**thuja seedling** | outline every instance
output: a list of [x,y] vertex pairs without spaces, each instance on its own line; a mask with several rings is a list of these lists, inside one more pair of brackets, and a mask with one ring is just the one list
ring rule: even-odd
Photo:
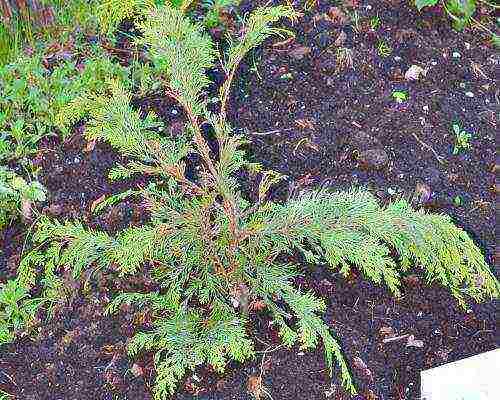
[[[89,278],[96,269],[117,279],[150,276],[159,290],[118,293],[107,306],[108,313],[120,312],[125,304],[146,311],[152,321],[146,329],[139,327],[127,346],[131,357],[143,352],[154,352],[156,376],[154,399],[163,400],[173,393],[187,372],[206,364],[221,373],[230,360],[242,362],[255,355],[251,316],[255,304],[267,312],[285,346],[312,349],[322,343],[329,375],[337,368],[344,387],[355,394],[356,390],[341,346],[322,317],[328,306],[324,301],[296,284],[295,278],[305,273],[300,265],[283,261],[283,254],[296,254],[312,265],[323,263],[346,277],[355,266],[365,278],[387,287],[396,297],[401,295],[401,275],[413,268],[423,271],[428,280],[446,286],[465,308],[466,294],[477,300],[499,297],[499,286],[480,251],[467,234],[454,225],[450,217],[415,211],[403,197],[382,207],[368,190],[335,191],[319,190],[300,193],[284,202],[273,201],[268,194],[271,188],[283,178],[280,174],[248,161],[244,150],[249,140],[235,132],[226,112],[231,92],[231,86],[241,62],[249,52],[275,34],[286,35],[287,31],[272,26],[282,18],[296,19],[297,13],[289,6],[259,7],[248,15],[238,37],[231,38],[224,54],[219,54],[218,48],[201,24],[195,24],[180,10],[162,6],[151,8],[137,24],[142,34],[136,39],[163,85],[164,94],[182,107],[186,116],[185,131],[174,136],[160,135],[163,122],[153,114],[143,115],[132,106],[133,94],[120,81],[111,81],[106,92],[89,98],[84,94],[63,109],[60,123],[86,120],[85,136],[89,140],[106,141],[129,161],[111,170],[109,178],[118,179],[140,174],[156,178],[155,183],[140,191],[151,219],[140,226],[131,226],[115,234],[94,230],[77,221],[62,222],[45,217],[40,219],[34,238],[35,243],[44,244],[46,262],[39,261],[46,269],[25,262],[17,269],[24,282],[31,282],[42,274],[41,287],[48,304],[64,301],[62,266],[70,268],[74,279]],[[210,112],[207,107],[206,91],[211,82],[206,73],[220,61],[226,78],[218,91],[220,110]],[[238,177],[243,169],[259,178],[255,200],[246,197]],[[193,178],[187,171],[195,153],[200,174]],[[204,134],[207,128],[213,130],[217,150],[212,150]]]
[[472,137],[472,134],[466,131],[457,123],[452,123],[452,130],[455,136],[455,142],[453,150],[453,155],[457,155],[468,150],[472,147],[470,141]]

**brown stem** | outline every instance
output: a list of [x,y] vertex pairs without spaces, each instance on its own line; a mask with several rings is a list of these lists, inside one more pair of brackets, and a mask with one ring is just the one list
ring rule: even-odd
[[221,88],[220,92],[221,104],[220,119],[224,122],[226,119],[226,115],[227,105],[229,100],[231,85],[234,78],[237,67],[239,65],[239,61],[235,65],[230,71],[226,79]]

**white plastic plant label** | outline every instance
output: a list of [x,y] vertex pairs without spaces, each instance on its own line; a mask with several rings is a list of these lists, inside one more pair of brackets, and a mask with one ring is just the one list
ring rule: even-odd
[[421,400],[496,400],[500,399],[500,348],[492,351],[484,353],[458,361],[427,370],[421,372]]

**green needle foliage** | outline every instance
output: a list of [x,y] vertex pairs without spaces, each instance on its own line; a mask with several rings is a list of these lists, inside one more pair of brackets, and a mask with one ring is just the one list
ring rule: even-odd
[[[386,286],[399,297],[401,275],[412,269],[423,270],[427,280],[447,287],[463,306],[470,296],[478,301],[499,296],[499,286],[479,250],[465,232],[455,226],[447,216],[414,211],[404,199],[382,207],[371,194],[363,190],[344,192],[317,191],[303,194],[284,203],[271,202],[268,198],[269,188],[280,179],[280,175],[271,171],[261,171],[258,202],[250,203],[242,195],[234,173],[245,168],[255,172],[259,167],[247,162],[242,148],[246,139],[234,134],[225,113],[232,80],[243,57],[269,36],[287,33],[270,25],[282,18],[295,19],[296,13],[287,6],[259,8],[250,15],[240,37],[231,39],[229,48],[222,60],[227,79],[220,91],[221,112],[214,114],[207,110],[204,91],[209,83],[205,71],[214,66],[217,54],[214,45],[199,24],[194,24],[179,10],[164,6],[152,8],[139,25],[143,35],[137,42],[143,46],[168,95],[178,100],[187,115],[188,123],[183,134],[168,138],[160,134],[159,122],[152,113],[144,118],[130,106],[131,96],[119,81],[110,81],[107,91],[96,95],[79,97],[62,110],[61,121],[74,121],[73,113],[89,120],[86,132],[90,140],[104,140],[132,160],[112,171],[112,178],[128,177],[133,174],[149,174],[159,179],[141,192],[151,216],[150,222],[140,227],[130,227],[115,235],[90,229],[78,222],[59,222],[43,217],[35,235],[35,242],[48,244],[49,267],[41,272],[48,298],[61,287],[58,268],[72,268],[73,278],[88,277],[96,269],[117,273],[123,277],[151,272],[160,289],[154,292],[118,294],[108,306],[109,313],[119,312],[123,303],[147,309],[153,322],[151,327],[137,333],[130,342],[129,353],[154,352],[157,376],[154,388],[155,399],[165,399],[173,392],[187,371],[203,364],[209,364],[221,372],[229,360],[244,361],[255,355],[249,318],[254,300],[265,305],[284,344],[310,350],[322,342],[329,371],[338,366],[343,385],[352,392],[356,391],[340,346],[322,317],[327,305],[313,293],[302,291],[293,281],[301,272],[298,265],[283,262],[283,254],[300,252],[312,263],[323,262],[346,276],[353,267],[359,269],[367,279]],[[22,264],[19,273],[26,285],[32,285],[43,263],[35,252],[35,262]],[[196,153],[201,163],[196,179],[186,177],[186,155]],[[214,130],[218,152],[211,151],[201,129],[205,124]]]
[[112,34],[123,20],[135,18],[138,15],[142,15],[143,11],[154,6],[155,0],[101,0],[96,7],[97,15],[102,32],[106,34]]
[[24,287],[16,280],[10,280],[4,284],[0,285],[0,345],[11,342],[14,339],[15,333],[24,329],[33,321],[40,301],[39,299],[30,299],[28,290]]

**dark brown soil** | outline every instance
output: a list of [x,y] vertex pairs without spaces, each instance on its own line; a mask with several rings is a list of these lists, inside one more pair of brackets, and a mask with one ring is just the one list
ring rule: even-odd
[[[419,15],[403,2],[353,1],[361,18],[359,25],[325,21],[317,17],[328,10],[327,1],[290,27],[296,34],[295,41],[277,46],[272,41],[247,58],[234,91],[231,106],[232,123],[253,140],[248,155],[266,166],[287,174],[293,190],[322,185],[337,188],[368,185],[383,202],[399,196],[413,198],[417,183],[429,186],[431,195],[415,205],[452,215],[479,243],[498,277],[499,271],[495,264],[495,132],[498,128],[499,92],[497,87],[499,59],[480,36],[468,31],[460,35],[450,29],[438,9]],[[306,278],[299,282],[303,288],[310,288],[327,300],[329,305],[325,318],[343,347],[361,395],[357,399],[377,400],[419,400],[419,374],[422,370],[498,347],[498,303],[472,304],[469,311],[460,310],[445,289],[425,286],[415,275],[406,278],[403,297],[396,301],[388,292],[353,275],[347,281],[319,266],[304,266]],[[134,309],[117,317],[103,317],[103,309],[117,284],[110,277],[98,276],[92,291],[83,295],[77,283],[73,303],[59,310],[55,319],[43,321],[31,334],[2,349],[0,357],[0,388],[20,400],[151,400],[150,387],[155,379],[150,355],[137,360],[127,359],[123,347],[133,332]],[[254,361],[243,365],[232,364],[226,375],[218,376],[205,367],[190,375],[174,399],[251,400],[247,387],[249,377],[262,375],[264,386],[274,400],[352,399],[341,389],[338,377],[328,378],[321,349],[310,353],[281,348],[264,312],[254,314],[249,329],[256,332],[258,353]],[[147,217],[139,201],[128,200],[97,217],[91,213],[92,203],[101,196],[148,184],[145,179],[111,184],[107,178],[108,170],[121,159],[107,146],[100,144],[89,150],[79,131],[65,144],[46,140],[35,162],[41,167],[40,179],[50,192],[43,213],[61,218],[81,218],[92,226],[112,232],[132,224],[139,224]],[[3,231],[0,258],[0,281],[13,276],[24,244],[26,228],[16,224]],[[164,98],[137,101],[141,108],[153,108],[173,127],[183,119],[179,109]],[[450,126],[455,120],[473,134],[472,148],[461,155],[452,155],[454,139]],[[335,41],[342,32],[346,33],[343,46],[352,50],[353,65],[339,72],[331,52],[336,52]],[[427,75],[417,82],[408,82],[402,76],[413,63],[428,68]],[[376,44],[382,38],[394,49],[386,59],[377,55]],[[409,101],[398,105],[390,96],[395,89],[409,92]],[[370,31],[367,21],[378,14],[382,26],[375,32]],[[297,46],[309,47],[309,53],[297,60]],[[422,347],[408,346],[407,335],[413,335]],[[390,333],[404,338],[384,344],[384,338]],[[123,283],[140,287],[148,284],[147,277],[141,281]],[[245,2],[241,5],[241,13],[257,2]],[[286,186],[276,193],[277,197],[287,196]],[[244,189],[251,194],[256,189],[250,185]]]

